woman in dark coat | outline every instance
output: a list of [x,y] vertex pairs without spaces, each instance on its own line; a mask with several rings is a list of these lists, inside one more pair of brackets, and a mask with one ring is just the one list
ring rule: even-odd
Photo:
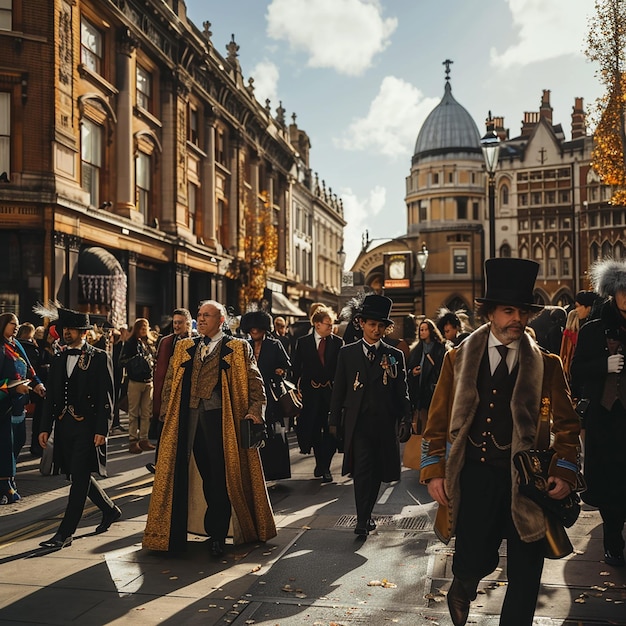
[[438,380],[446,350],[445,344],[441,334],[432,320],[426,318],[420,322],[418,330],[419,340],[410,353],[407,365],[409,392],[414,416],[413,420],[416,434],[421,434],[425,426],[428,412],[436,384]]
[[250,335],[250,341],[257,364],[263,378],[267,400],[265,415],[265,420],[268,427],[269,437],[264,447],[260,451],[264,472],[266,480],[277,480],[291,477],[288,443],[286,437],[286,431],[282,416],[279,411],[278,399],[281,392],[281,384],[291,365],[289,358],[281,342],[271,336],[272,322],[270,315],[263,311],[255,311],[244,314],[241,319],[240,326],[241,331]]

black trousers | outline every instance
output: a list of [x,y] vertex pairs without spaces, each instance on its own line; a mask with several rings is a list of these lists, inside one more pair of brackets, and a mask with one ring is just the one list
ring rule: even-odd
[[227,490],[226,479],[225,461],[223,445],[221,409],[203,412],[199,417],[193,444],[193,452],[195,461],[203,481],[203,493],[208,506],[204,522],[206,534],[214,540],[224,540],[228,533],[231,515],[231,505]]
[[625,547],[625,543],[623,535],[623,531],[626,520],[626,506],[619,506],[612,508],[601,506],[599,509],[603,522],[603,541],[605,551],[609,551],[614,556],[622,554]]
[[352,459],[353,463],[352,472],[354,487],[355,501],[357,513],[357,526],[363,527],[370,518],[379,493],[382,480],[382,465],[380,435],[375,426],[375,417],[366,415],[360,415],[352,438]]
[[115,506],[92,475],[92,470],[94,459],[94,448],[93,435],[87,425],[83,422],[77,422],[65,427],[59,435],[61,429],[57,429],[57,437],[62,437],[64,454],[64,471],[71,476],[71,486],[65,513],[58,530],[59,534],[65,538],[74,534],[81,519],[87,497],[103,512],[109,511]]
[[513,523],[511,515],[511,474],[509,469],[496,467],[477,462],[467,461],[462,471],[460,480],[461,496],[456,529],[455,553],[453,560],[453,573],[464,585],[466,589],[474,591],[480,580],[495,570],[499,561],[499,548],[503,539],[507,539],[507,574],[508,584],[500,620],[501,626],[532,626],[543,566],[543,541],[528,543],[522,541]]

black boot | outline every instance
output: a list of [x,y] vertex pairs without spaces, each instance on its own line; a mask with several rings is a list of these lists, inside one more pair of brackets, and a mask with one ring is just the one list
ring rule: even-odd
[[476,593],[477,583],[471,583],[466,581],[462,581],[455,576],[447,594],[447,601],[450,613],[454,626],[465,626],[469,613],[471,601],[476,598]]

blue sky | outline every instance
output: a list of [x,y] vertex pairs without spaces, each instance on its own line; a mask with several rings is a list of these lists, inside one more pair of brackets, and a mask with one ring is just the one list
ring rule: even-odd
[[488,110],[503,117],[512,137],[518,136],[524,111],[538,111],[543,89],[550,89],[554,123],[562,123],[566,136],[570,138],[570,116],[575,97],[583,97],[586,109],[603,93],[593,65],[583,56],[589,16],[594,12],[594,0],[235,0],[216,2],[209,0],[186,0],[188,18],[201,29],[203,21],[211,21],[212,43],[223,56],[232,33],[240,47],[239,58],[245,80],[253,76],[256,96],[262,104],[269,97],[273,111],[281,100],[289,121],[295,111],[298,125],[308,133],[311,143],[310,165],[343,200],[348,225],[344,234],[348,267],[357,256],[365,229],[371,239],[394,237],[406,233],[405,184],[416,139],[424,119],[444,95],[444,59],[452,59],[451,82],[454,97],[471,113],[482,135]]

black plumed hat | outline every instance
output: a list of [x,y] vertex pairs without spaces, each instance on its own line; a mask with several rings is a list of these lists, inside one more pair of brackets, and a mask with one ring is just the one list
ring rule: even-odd
[[359,317],[364,320],[369,320],[382,321],[388,326],[394,322],[390,318],[391,307],[393,303],[390,298],[383,296],[373,294],[371,295],[367,295],[363,301],[361,309],[359,313]]

